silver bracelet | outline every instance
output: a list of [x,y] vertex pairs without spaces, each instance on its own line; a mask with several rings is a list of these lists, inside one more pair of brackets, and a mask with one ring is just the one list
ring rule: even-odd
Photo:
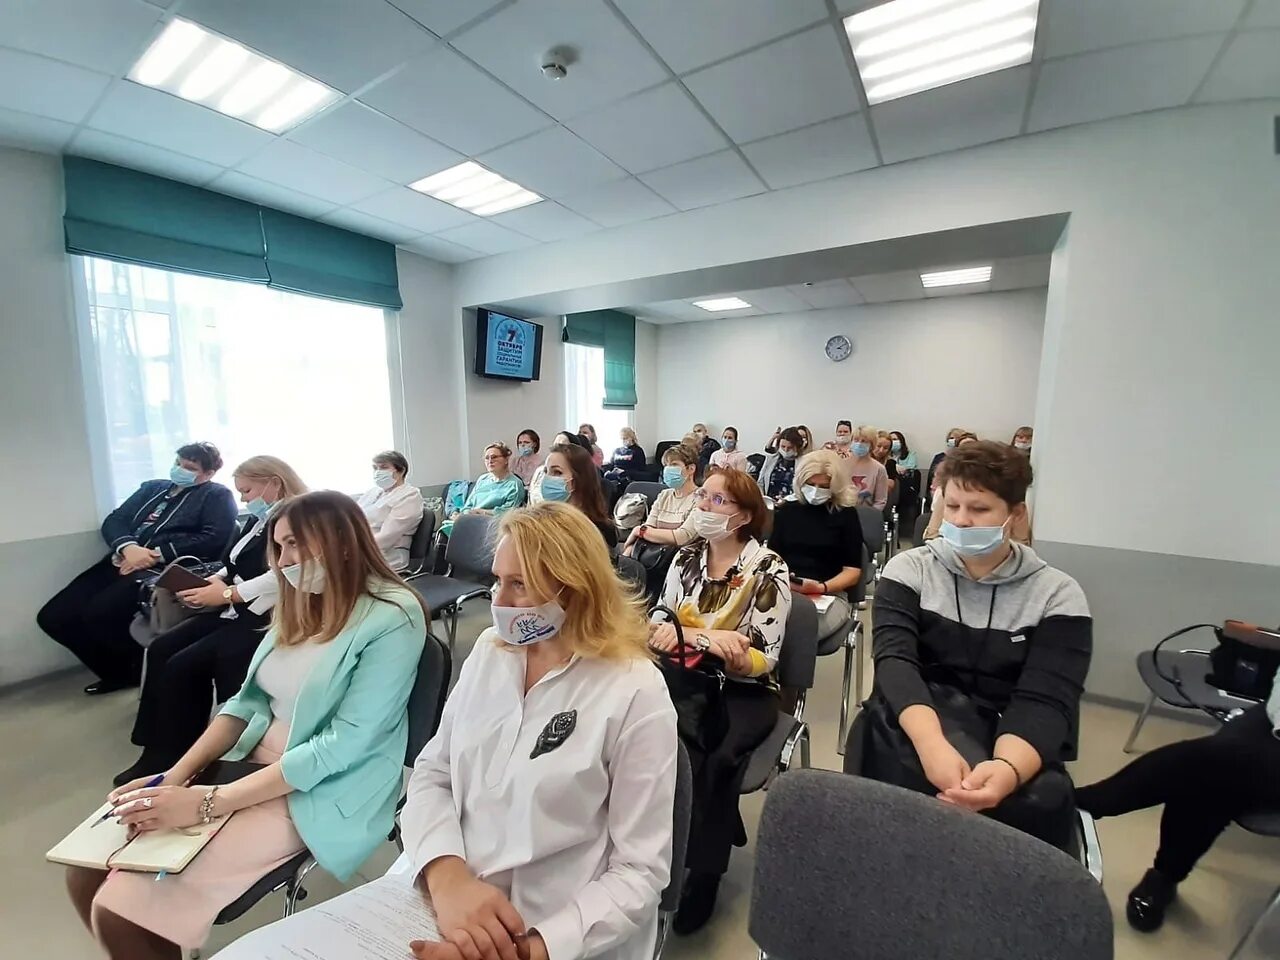
[[215,818],[213,811],[213,807],[218,787],[216,784],[203,796],[200,806],[200,816],[202,825],[206,825],[212,822]]

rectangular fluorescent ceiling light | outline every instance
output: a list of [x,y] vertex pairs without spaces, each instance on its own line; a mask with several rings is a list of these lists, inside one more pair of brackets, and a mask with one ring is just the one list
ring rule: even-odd
[[127,74],[130,80],[200,104],[273,133],[284,132],[341,97],[338,92],[290,68],[185,20],[173,19]]
[[978,267],[924,273],[920,275],[923,287],[930,288],[990,282],[993,266],[987,265]]
[[725,297],[693,301],[693,305],[709,312],[718,312],[752,308],[751,304],[737,297]]
[[541,201],[543,197],[471,161],[467,161],[446,170],[410,184],[411,188],[480,216],[490,216]]
[[845,18],[844,24],[869,103],[876,104],[1031,61],[1040,0],[892,0]]

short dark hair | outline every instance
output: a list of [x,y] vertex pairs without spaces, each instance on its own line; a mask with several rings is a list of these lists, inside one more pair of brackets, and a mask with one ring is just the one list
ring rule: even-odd
[[804,435],[800,431],[798,427],[788,427],[782,431],[778,438],[781,440],[786,440],[794,446],[799,451],[804,451],[805,447]]
[[179,459],[185,460],[199,464],[204,472],[215,472],[221,469],[223,465],[223,460],[219,450],[215,445],[209,442],[200,441],[188,443],[177,448],[176,455]]
[[386,450],[377,454],[372,458],[374,463],[385,463],[401,474],[407,475],[409,469],[409,465],[406,457],[400,452],[393,450]]
[[735,469],[713,467],[707,475],[707,479],[715,475],[722,478],[729,496],[750,516],[749,522],[735,532],[758,540],[762,540],[769,512],[758,484],[747,472]]
[[533,429],[522,429],[517,435],[517,444],[521,436],[529,436],[533,442],[534,451],[539,453],[541,446],[540,435]]
[[566,429],[558,431],[557,435],[562,434],[569,438],[571,444],[585,450],[589,453],[593,453],[591,443],[583,436],[572,430]]
[[837,421],[836,427],[837,429],[842,426],[847,427],[852,431],[852,424],[850,420],[842,419]]
[[1029,458],[1007,444],[980,440],[963,446],[958,446],[948,451],[939,469],[938,478],[939,487],[944,490],[947,483],[953,480],[963,488],[989,490],[1011,507],[1025,502],[1027,489],[1034,480]]
[[726,426],[721,432],[722,436],[727,433],[731,432],[735,441],[740,438],[739,436],[737,428],[732,426]]

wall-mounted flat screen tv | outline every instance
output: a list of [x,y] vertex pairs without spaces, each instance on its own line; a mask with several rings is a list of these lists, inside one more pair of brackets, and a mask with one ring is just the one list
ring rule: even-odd
[[475,374],[488,378],[528,382],[540,379],[543,327],[537,323],[482,308],[477,310]]

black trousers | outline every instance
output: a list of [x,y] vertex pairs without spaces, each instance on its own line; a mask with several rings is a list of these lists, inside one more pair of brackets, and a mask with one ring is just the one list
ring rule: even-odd
[[149,750],[161,768],[175,763],[206,729],[214,702],[222,702],[237,692],[243,683],[253,654],[263,637],[269,618],[251,613],[245,604],[237,605],[238,619],[224,619],[212,612],[190,618],[156,639],[147,650],[147,669],[132,735],[132,742]]
[[689,748],[693,779],[691,826],[686,866],[694,872],[720,875],[727,869],[732,847],[743,828],[738,809],[739,795],[752,750],[764,741],[775,727],[779,708],[778,693],[758,683],[729,680],[725,685],[725,697],[729,718],[728,730],[722,743],[709,754]]
[[1280,748],[1262,704],[1249,709],[1210,736],[1164,746],[1143,755],[1111,777],[1076,791],[1077,804],[1096,817],[1112,816],[1164,804],[1155,868],[1175,883],[1183,880],[1220,834],[1237,816],[1255,809],[1280,807]]
[[138,609],[138,575],[122,576],[107,557],[77,576],[42,607],[37,616],[37,623],[44,632],[79,658],[81,662],[103,681],[136,684],[141,674],[143,651],[129,634],[128,627]]

